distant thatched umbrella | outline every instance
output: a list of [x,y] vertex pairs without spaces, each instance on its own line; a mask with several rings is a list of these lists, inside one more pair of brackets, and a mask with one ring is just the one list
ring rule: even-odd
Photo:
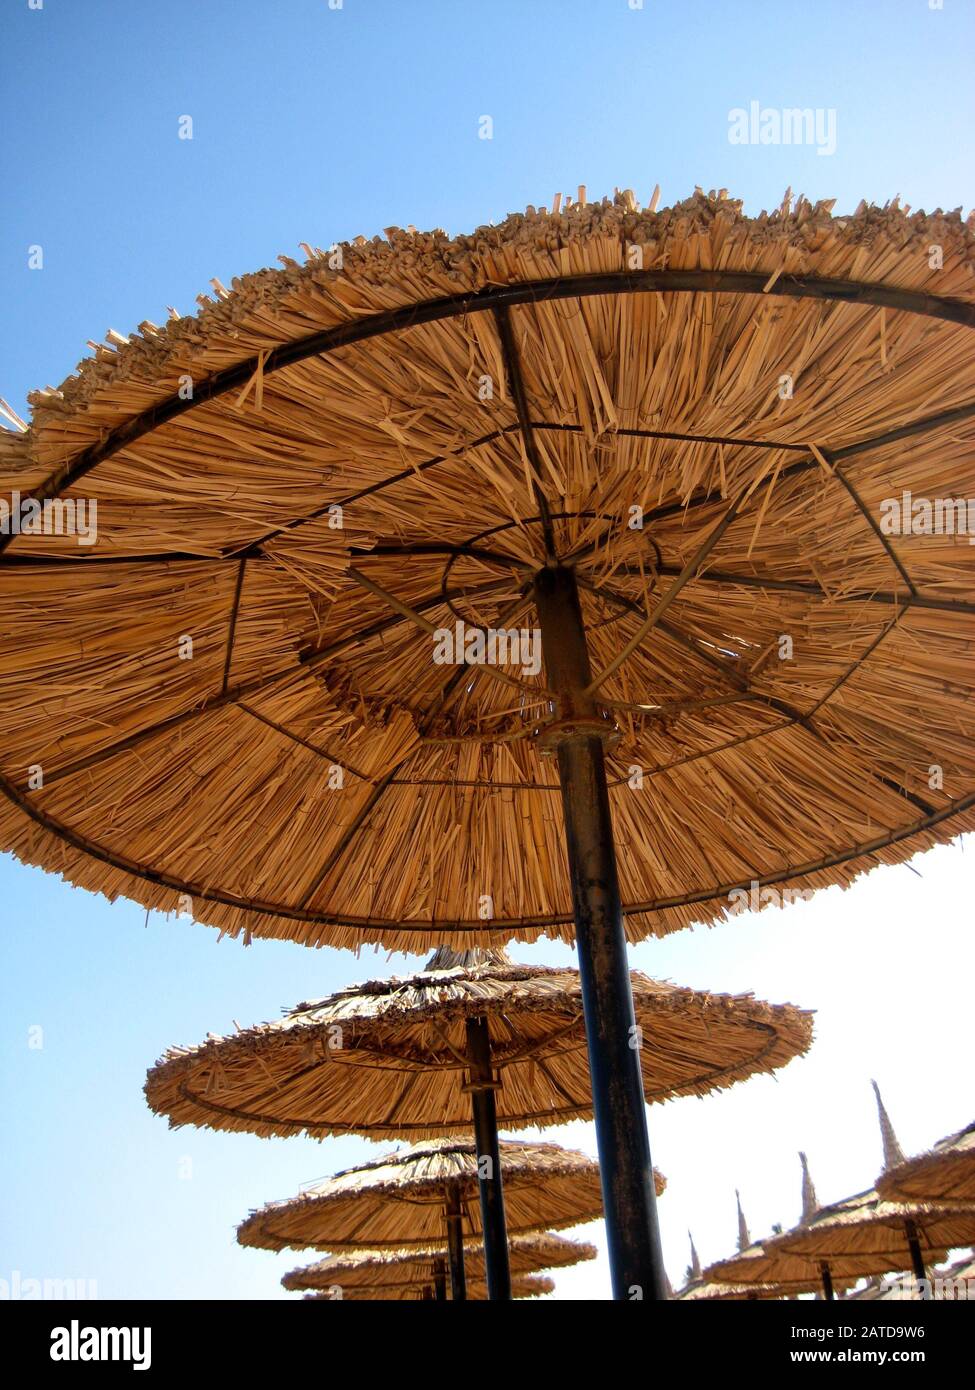
[[[438,1292],[439,1282],[428,1281],[424,1283],[379,1284],[373,1285],[361,1283],[353,1285],[345,1291],[337,1284],[332,1292],[305,1293],[304,1301],[376,1301],[433,1300],[445,1298],[446,1292]],[[511,1285],[511,1299],[521,1299],[545,1296],[555,1291],[555,1282],[549,1276],[531,1275],[512,1276]],[[465,1298],[472,1301],[485,1300],[489,1297],[487,1285],[482,1281],[467,1281]]]
[[[308,1187],[296,1198],[269,1204],[249,1216],[237,1230],[240,1244],[275,1250],[312,1248],[328,1250],[448,1247],[454,1297],[463,1297],[464,1245],[482,1240],[475,1145],[471,1139],[428,1140],[370,1161]],[[600,1211],[599,1165],[584,1155],[552,1144],[505,1141],[500,1145],[506,1183],[508,1229],[512,1235],[570,1227],[597,1218]],[[662,1190],[664,1180],[655,1174],[657,1189]]]
[[103,345],[61,388],[33,394],[31,427],[0,450],[0,490],[65,507],[98,502],[98,550],[56,533],[2,536],[0,846],[94,890],[192,914],[230,933],[418,951],[445,940],[460,948],[548,934],[578,939],[614,1290],[665,1296],[624,942],[839,883],[975,828],[975,741],[971,736],[972,553],[933,511],[948,475],[956,496],[975,496],[975,236],[959,216],[862,207],[847,218],[802,199],[752,219],[724,192],[642,211],[631,192],[592,205],[580,197],[459,237],[394,230],[216,287],[200,314]]
[[[689,1232],[691,1260],[686,1272],[685,1285],[673,1294],[675,1301],[739,1301],[778,1298],[782,1296],[781,1290],[757,1284],[721,1284],[706,1280],[703,1275],[693,1238]],[[743,1229],[744,1218],[742,1213],[739,1194],[735,1193],[738,1198],[739,1224]]]
[[[280,1021],[209,1040],[195,1049],[174,1048],[147,1074],[147,1103],[176,1125],[187,1123],[271,1135],[356,1133],[370,1138],[413,1139],[470,1130],[473,1119],[479,1154],[490,1159],[481,1179],[482,1219],[488,1256],[488,1281],[496,1298],[507,1298],[506,1239],[497,1131],[592,1117],[592,1100],[579,972],[514,963],[501,951],[457,952],[441,946],[421,973],[350,986],[323,1000],[299,1005]],[[631,974],[644,1092],[648,1100],[708,1092],[759,1072],[772,1071],[809,1047],[812,1015],[788,1005],[771,1007],[748,996],[715,996]]]
[[[736,1191],[738,1224],[737,1254],[714,1263],[706,1269],[701,1277],[708,1287],[721,1286],[755,1291],[749,1295],[757,1298],[786,1297],[819,1290],[824,1287],[821,1264],[814,1260],[781,1252],[772,1248],[773,1237],[760,1242],[751,1241],[741,1205],[740,1196]],[[808,1202],[807,1174],[804,1166],[804,1202]],[[837,1280],[837,1287],[856,1281]],[[728,1297],[742,1297],[741,1292]],[[767,1291],[775,1289],[774,1295]]]
[[[278,1021],[208,1040],[196,1048],[171,1048],[147,1074],[146,1095],[150,1108],[169,1117],[171,1125],[191,1124],[269,1136],[357,1134],[376,1139],[415,1139],[471,1130],[471,1060],[466,1024],[483,1020],[488,1030],[498,1123],[503,1130],[591,1118],[592,1103],[579,976],[575,970],[514,963],[502,952],[456,952],[441,947],[421,973],[349,986],[323,1000],[300,1004]],[[781,1066],[808,1048],[812,1031],[811,1014],[790,1005],[772,1006],[746,996],[715,995],[658,982],[634,971],[632,978],[645,1095],[649,1102],[685,1095],[700,1095]]]
[[898,1201],[942,1202],[957,1205],[975,1202],[975,1121],[964,1129],[937,1142],[931,1151],[889,1167],[877,1180],[877,1190],[885,1199]]
[[[674,1294],[675,1301],[747,1301],[780,1299],[797,1291],[793,1287],[787,1290],[780,1286],[767,1286],[759,1284],[724,1284],[705,1280],[688,1284]],[[810,1290],[803,1288],[799,1291],[805,1292]]]
[[[333,1298],[380,1298],[387,1296],[399,1298],[424,1297],[429,1289],[435,1298],[445,1298],[447,1283],[447,1251],[372,1251],[348,1251],[289,1272],[282,1279],[282,1286],[291,1291],[316,1291]],[[510,1243],[510,1263],[513,1297],[520,1296],[514,1291],[524,1276],[555,1268],[562,1268],[596,1258],[597,1251],[593,1245],[574,1241],[547,1232],[514,1237]],[[465,1272],[468,1298],[483,1297],[478,1288],[486,1290],[484,1257],[478,1251],[465,1252]]]
[[926,1279],[925,1265],[942,1261],[950,1249],[975,1243],[975,1207],[965,1212],[944,1206],[885,1202],[873,1188],[818,1210],[806,1223],[765,1243],[770,1256],[780,1254],[820,1262],[835,1286],[838,1279],[850,1279],[912,1268],[917,1279]]
[[[713,1290],[728,1289],[733,1291],[724,1296],[737,1299],[750,1298],[760,1299],[789,1297],[804,1293],[820,1292],[824,1286],[820,1263],[813,1260],[787,1255],[770,1248],[770,1241],[753,1243],[733,1256],[714,1263],[703,1272],[706,1287]],[[836,1280],[832,1287],[839,1288],[857,1281],[850,1279],[846,1281]],[[721,1297],[720,1292],[692,1296]]]

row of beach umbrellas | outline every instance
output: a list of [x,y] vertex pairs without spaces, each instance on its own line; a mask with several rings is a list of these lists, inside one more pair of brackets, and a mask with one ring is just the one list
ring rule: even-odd
[[[644,1098],[708,1088],[784,1061],[731,1043],[680,1068],[672,1041],[695,1017],[661,1005],[639,1025],[626,944],[838,886],[975,829],[975,749],[970,648],[975,552],[956,538],[889,522],[892,499],[975,496],[975,240],[959,214],[862,205],[847,217],[799,196],[753,218],[722,189],[663,208],[626,190],[594,202],[583,189],[464,236],[395,228],[242,277],[200,298],[200,312],[109,335],[65,382],[30,394],[31,418],[0,434],[0,493],[36,506],[0,537],[0,847],[88,889],[189,917],[245,942],[270,936],[312,947],[490,950],[546,936],[576,943],[578,971],[564,1049],[506,1029],[470,994],[444,1041],[427,1018],[393,1060],[357,1070],[312,1056],[315,1026],[303,1020],[252,1039],[263,1085],[218,1058],[206,1083],[164,1103],[185,1118],[225,1116],[230,1128],[455,1134],[459,1092],[469,1099],[480,1179],[486,1284],[502,1297],[510,1279],[496,1117],[593,1115],[614,1297],[667,1298]],[[66,521],[97,505],[97,533],[81,544]],[[295,1109],[279,1106],[274,1071],[284,1067]],[[780,1047],[802,1051],[803,1025],[794,1018]],[[289,1030],[309,1053],[300,1076],[289,1053]],[[716,1010],[730,1036],[738,1004]]]
[[738,1198],[738,1250],[702,1271],[693,1243],[688,1281],[677,1297],[692,1299],[780,1298],[815,1292],[829,1300],[869,1278],[905,1271],[917,1282],[918,1297],[931,1297],[930,1268],[943,1262],[950,1250],[975,1246],[975,1123],[937,1142],[930,1151],[910,1159],[904,1156],[876,1084],[872,1082],[877,1102],[883,1151],[883,1169],[873,1187],[833,1203],[819,1203],[806,1155],[802,1153],[801,1217],[795,1226],[758,1241],[752,1239]]
[[[408,1146],[307,1187],[297,1197],[257,1209],[238,1229],[240,1244],[274,1250],[327,1249],[333,1258],[323,1266],[333,1288],[385,1287],[410,1264],[409,1288],[438,1288],[428,1259],[416,1266],[417,1250],[435,1251],[453,1299],[466,1297],[468,1263],[474,1256],[473,1278],[497,1300],[515,1296],[526,1256],[539,1248],[525,1239],[598,1219],[602,1210],[599,1164],[554,1144],[500,1140],[497,1131],[546,1126],[592,1116],[581,987],[576,970],[514,963],[503,950],[457,952],[441,946],[421,972],[353,985],[323,1000],[302,1003],[279,1020],[168,1052],[148,1074],[145,1091],[150,1107],[176,1124],[273,1136],[356,1134],[373,1139],[410,1140]],[[782,1066],[811,1044],[811,1015],[795,1007],[681,988],[634,972],[631,981],[642,1044],[638,1050],[648,1100],[707,1093]],[[473,1138],[480,1092],[474,1082],[478,1050],[471,1046],[472,1023],[480,1030],[488,1060],[489,1132]],[[656,1195],[664,1189],[664,1178],[655,1172]]]

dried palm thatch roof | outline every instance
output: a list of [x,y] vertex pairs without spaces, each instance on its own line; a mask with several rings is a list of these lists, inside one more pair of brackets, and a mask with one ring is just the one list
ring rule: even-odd
[[[429,1140],[380,1157],[307,1187],[295,1198],[271,1203],[253,1213],[237,1228],[239,1244],[275,1250],[312,1248],[326,1250],[405,1248],[442,1248],[446,1238],[444,1203],[447,1189],[459,1189],[464,1217],[464,1240],[478,1243],[482,1237],[475,1148],[471,1139]],[[602,1211],[598,1164],[583,1154],[546,1143],[526,1143],[502,1140],[500,1148],[504,1176],[507,1228],[510,1235],[564,1228],[599,1218]],[[663,1179],[655,1173],[658,1192],[663,1189]]]
[[[793,1255],[774,1246],[775,1236],[764,1241],[752,1243],[732,1256],[714,1263],[703,1271],[709,1286],[719,1285],[753,1290],[758,1298],[781,1297],[822,1290],[821,1260],[803,1255]],[[858,1276],[837,1275],[833,1282],[836,1289],[854,1284]]]
[[[419,1297],[439,1273],[443,1277],[446,1249],[439,1251],[408,1251],[384,1250],[350,1251],[289,1272],[281,1280],[283,1287],[291,1291],[311,1290],[342,1297],[354,1296],[358,1289],[377,1291],[364,1296],[382,1297],[382,1290],[412,1290]],[[587,1243],[572,1241],[549,1232],[515,1236],[509,1243],[509,1265],[512,1275],[517,1278],[555,1268],[565,1267],[596,1258],[596,1247]],[[485,1283],[484,1252],[472,1250],[465,1253],[465,1268],[469,1289]]]
[[[300,1005],[278,1021],[207,1041],[195,1049],[173,1048],[147,1073],[146,1096],[151,1109],[169,1116],[171,1125],[191,1124],[270,1135],[357,1133],[374,1138],[418,1138],[471,1128],[465,1023],[469,1017],[486,1017],[492,1044],[492,1061],[502,1084],[495,1094],[501,1129],[557,1123],[592,1115],[591,1090],[579,977],[575,970],[516,964],[502,954],[457,953],[441,949],[421,973],[350,986],[325,999]],[[704,1093],[783,1065],[811,1045],[812,1015],[790,1005],[772,1006],[745,996],[714,995],[658,982],[634,971],[632,981],[646,1099]]]
[[907,1160],[883,1173],[877,1182],[877,1189],[882,1197],[895,1201],[941,1202],[951,1204],[975,1203],[975,1121],[962,1130],[937,1142],[931,1151]]
[[[753,1296],[757,1298],[786,1297],[809,1292],[818,1292],[822,1287],[822,1262],[785,1254],[771,1248],[771,1241],[753,1241],[750,1236],[739,1194],[736,1190],[738,1234],[737,1253],[708,1267],[702,1275],[692,1241],[692,1261],[690,1286],[702,1285],[704,1290],[698,1297],[722,1297],[720,1293],[711,1294],[706,1290],[723,1288],[735,1290],[726,1297]],[[803,1211],[811,1213],[817,1204],[804,1154],[801,1155],[803,1167]],[[857,1281],[838,1277],[834,1282],[834,1288],[840,1289]],[[743,1296],[739,1290],[749,1291]]]
[[[342,1290],[340,1296],[333,1292],[308,1293],[304,1296],[307,1301],[391,1301],[418,1300],[430,1297],[430,1283],[411,1283],[396,1285],[372,1285],[358,1284],[346,1291],[341,1284],[335,1287]],[[511,1298],[516,1299],[539,1297],[554,1293],[555,1283],[550,1277],[537,1275],[519,1275],[511,1278]],[[489,1296],[486,1284],[481,1279],[466,1283],[466,1297],[468,1301],[486,1301]]]
[[791,1285],[787,1288],[780,1286],[768,1286],[760,1284],[738,1284],[720,1283],[702,1279],[686,1285],[674,1294],[674,1301],[740,1301],[780,1299],[798,1292],[811,1292],[820,1287],[819,1280],[813,1285],[798,1287]]
[[527,579],[544,561],[543,533],[577,571],[603,708],[621,727],[608,767],[630,939],[722,917],[732,892],[840,886],[975,826],[971,629],[975,550],[956,535],[884,534],[880,508],[887,499],[975,497],[975,223],[958,215],[861,206],[849,217],[801,198],[753,219],[723,192],[642,210],[630,192],[593,204],[580,197],[459,237],[396,230],[214,287],[198,315],[109,336],[60,388],[35,392],[29,429],[0,448],[0,490],[54,503],[98,502],[97,545],[58,535],[0,535],[1,847],[90,889],[193,915],[225,932],[348,946],[379,940],[401,950],[573,934],[555,770],[530,737],[552,715],[543,678],[529,659],[468,667],[436,663],[432,628],[534,629]]
[[925,1266],[942,1261],[950,1249],[975,1243],[975,1207],[956,1209],[946,1206],[883,1201],[875,1188],[820,1209],[793,1229],[764,1243],[769,1257],[826,1261],[834,1278],[856,1278],[911,1268],[908,1227],[915,1231]]

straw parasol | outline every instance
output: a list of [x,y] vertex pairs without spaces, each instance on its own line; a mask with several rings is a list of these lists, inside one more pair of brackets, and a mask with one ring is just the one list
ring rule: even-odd
[[975,1121],[958,1132],[939,1140],[929,1152],[907,1160],[902,1157],[899,1163],[886,1169],[877,1182],[877,1190],[885,1199],[898,1201],[944,1202],[952,1205],[975,1204]]
[[699,1258],[692,1234],[688,1232],[691,1257],[686,1273],[684,1285],[672,1295],[675,1301],[693,1301],[715,1299],[734,1299],[758,1297],[753,1290],[744,1286],[718,1285],[704,1280]]
[[[793,1286],[787,1290],[780,1286],[729,1284],[704,1281],[697,1284],[689,1284],[674,1294],[675,1301],[760,1301],[777,1300],[791,1296],[798,1290]],[[811,1289],[801,1288],[801,1292],[807,1292]]]
[[[426,1249],[447,1246],[454,1297],[464,1297],[464,1245],[482,1242],[482,1232],[478,1193],[477,1154],[472,1139],[427,1140],[342,1172],[304,1189],[296,1198],[272,1203],[253,1213],[238,1227],[238,1241],[243,1245],[275,1250],[316,1248],[336,1252],[351,1249]],[[565,1228],[596,1219],[600,1213],[599,1165],[583,1154],[548,1143],[501,1142],[500,1149],[505,1175],[507,1224],[511,1235]],[[655,1186],[662,1192],[664,1179],[655,1173]]]
[[[461,947],[548,935],[578,938],[614,1287],[664,1296],[623,942],[852,879],[975,827],[975,764],[967,648],[974,552],[945,531],[944,478],[958,497],[975,496],[975,234],[959,215],[866,207],[845,218],[801,198],[754,219],[723,192],[644,210],[628,191],[594,204],[579,196],[458,238],[397,230],[215,287],[198,316],[109,337],[61,388],[34,393],[30,428],[3,446],[0,489],[50,503],[51,532],[69,503],[98,502],[98,546],[30,529],[1,537],[0,627],[8,637],[0,670],[0,846],[95,890],[190,914],[231,934],[415,951],[444,940]],[[907,493],[927,504],[929,526],[899,526]]]
[[[720,1287],[749,1291],[745,1296],[759,1298],[795,1296],[802,1293],[817,1292],[828,1287],[830,1291],[856,1282],[856,1278],[839,1278],[831,1283],[824,1273],[821,1262],[802,1256],[784,1252],[774,1247],[775,1235],[763,1241],[752,1241],[742,1209],[740,1195],[736,1192],[738,1227],[737,1251],[735,1255],[714,1263],[699,1276],[707,1287]],[[804,1161],[803,1199],[805,1211],[815,1211],[815,1197]],[[727,1297],[742,1297],[740,1291]]]
[[[843,218],[801,199],[753,219],[731,197],[696,195],[671,209],[640,210],[632,196],[520,214],[464,237],[398,231],[216,286],[199,311],[100,345],[59,388],[34,392],[28,432],[4,437],[2,493],[98,500],[97,545],[58,535],[4,535],[3,617],[17,632],[2,669],[6,842],[17,852],[95,890],[176,911],[185,888],[197,917],[233,933],[423,950],[432,939],[574,934],[554,809],[557,778],[504,708],[543,709],[542,679],[505,666],[524,692],[478,669],[430,719],[439,672],[415,623],[351,576],[358,569],[436,626],[455,621],[438,585],[473,623],[515,599],[524,565],[545,561],[534,475],[552,491],[560,550],[578,552],[577,572],[638,605],[664,592],[728,503],[741,496],[739,511],[637,648],[601,687],[625,726],[610,767],[641,762],[650,797],[613,788],[628,930],[633,938],[721,916],[733,885],[848,883],[857,870],[901,859],[972,824],[972,753],[953,716],[965,717],[966,671],[956,661],[970,618],[972,549],[918,533],[882,542],[850,491],[879,522],[878,501],[907,487],[934,498],[949,467],[953,493],[971,493],[975,366],[971,356],[973,230],[957,216],[865,207]],[[593,663],[601,671],[642,623],[638,615],[586,589]],[[946,790],[929,789],[908,709],[935,721],[924,747],[944,750]],[[504,361],[506,309],[531,413],[524,460],[516,381]],[[792,662],[765,658],[769,633],[802,632]],[[804,792],[792,807],[764,801],[756,789],[789,782]],[[39,726],[23,697],[45,682],[49,723]],[[241,837],[243,812],[260,810],[262,838]],[[645,502],[643,531],[629,528],[624,501]],[[109,787],[126,813],[107,822],[102,802]],[[341,796],[321,769],[348,764]],[[196,634],[192,660],[177,660],[180,634]],[[628,247],[640,249],[645,271],[620,268]],[[777,395],[779,369],[795,373],[793,396]],[[467,536],[513,521],[499,532],[454,553]],[[477,889],[493,895],[494,918],[479,917]],[[44,767],[43,787],[27,787],[26,767]],[[492,397],[477,393],[479,368],[492,377]],[[931,242],[942,248],[942,268],[928,266]],[[660,815],[679,796],[684,820]]]
[[[436,1298],[446,1298],[447,1251],[350,1251],[289,1272],[281,1280],[287,1290],[320,1292],[327,1297],[403,1298],[424,1296],[428,1288]],[[510,1264],[513,1298],[519,1281],[542,1270],[567,1267],[596,1257],[596,1247],[590,1244],[572,1241],[547,1232],[514,1237],[510,1243]],[[475,1250],[465,1253],[468,1298],[483,1297],[475,1290],[486,1289],[484,1257]]]
[[[755,1284],[722,1284],[705,1280],[692,1234],[688,1231],[691,1259],[686,1271],[685,1284],[673,1296],[676,1301],[740,1301],[778,1298],[783,1295],[779,1288]],[[739,1196],[738,1205],[740,1226],[744,1223]]]
[[[345,1292],[340,1284],[333,1291],[304,1294],[304,1301],[346,1301],[379,1300],[383,1301],[430,1300],[445,1298],[446,1294],[438,1294],[433,1283],[395,1286],[384,1285],[373,1287],[366,1285],[358,1285]],[[511,1297],[515,1299],[533,1298],[551,1294],[555,1289],[555,1281],[546,1276],[532,1275],[523,1275],[512,1278]],[[466,1300],[487,1300],[489,1296],[487,1285],[482,1282],[468,1282],[466,1289]]]
[[818,1210],[802,1225],[765,1244],[770,1254],[778,1253],[819,1261],[829,1272],[834,1284],[838,1278],[855,1278],[912,1268],[917,1279],[927,1279],[925,1266],[943,1260],[949,1249],[969,1245],[975,1240],[975,1209],[964,1211],[941,1206],[884,1201],[873,1188]]
[[[735,1255],[714,1263],[704,1271],[705,1289],[714,1291],[687,1296],[762,1299],[789,1297],[804,1293],[818,1293],[824,1289],[823,1273],[820,1262],[804,1258],[788,1256],[771,1248],[770,1240],[753,1243]],[[835,1289],[856,1283],[856,1277],[843,1280],[832,1280],[830,1287]]]
[[[171,1048],[148,1073],[145,1090],[149,1106],[176,1126],[190,1124],[269,1136],[356,1134],[375,1139],[415,1139],[471,1130],[471,1063],[465,1029],[471,1019],[487,1020],[498,1124],[504,1130],[591,1118],[592,1104],[578,972],[512,962],[503,952],[456,952],[441,947],[422,972],[349,986],[323,1000],[301,1004],[277,1021],[207,1040],[195,1048]],[[679,987],[631,973],[646,1100],[708,1093],[755,1074],[773,1071],[809,1048],[812,1015],[790,1005],[768,1005],[749,996],[718,995]]]

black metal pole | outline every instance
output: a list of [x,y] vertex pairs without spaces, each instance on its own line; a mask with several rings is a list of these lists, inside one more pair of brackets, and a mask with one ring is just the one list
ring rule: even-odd
[[835,1295],[831,1271],[828,1263],[824,1260],[820,1265],[820,1270],[822,1282],[824,1299],[828,1301],[835,1301]]
[[487,1020],[481,1017],[467,1019],[466,1026],[469,1083],[472,1105],[488,1296],[491,1301],[511,1300],[511,1286],[495,1096],[495,1083],[492,1072],[490,1039]]
[[446,1189],[444,1211],[447,1228],[448,1260],[450,1279],[451,1299],[455,1301],[467,1299],[463,1238],[463,1221],[462,1206],[459,1188],[452,1184]]
[[920,1297],[926,1300],[931,1299],[932,1295],[922,1254],[916,1225],[913,1220],[907,1219],[905,1223],[905,1228],[914,1276],[920,1283]]
[[575,572],[565,566],[550,566],[538,572],[533,583],[548,683],[558,696],[557,720],[546,732],[546,742],[557,751],[565,823],[602,1190],[614,1299],[666,1301],[666,1276],[661,1251],[639,1055],[603,751],[603,737],[611,726],[600,718],[595,698],[585,691],[592,680]]
[[434,1265],[434,1296],[436,1301],[446,1301],[446,1268],[443,1260],[437,1259]]

